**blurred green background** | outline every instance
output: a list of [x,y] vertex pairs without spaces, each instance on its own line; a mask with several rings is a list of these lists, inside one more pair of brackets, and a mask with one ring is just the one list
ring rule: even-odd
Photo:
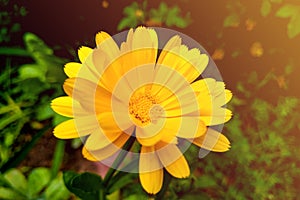
[[[80,152],[81,140],[59,141],[52,136],[52,127],[66,119],[54,113],[48,105],[52,99],[63,94],[62,85],[65,78],[63,67],[66,62],[77,59],[76,51],[82,45],[94,47],[94,36],[98,31],[103,30],[113,35],[123,30],[140,25],[165,27],[177,30],[195,39],[208,51],[216,63],[228,88],[233,91],[234,97],[229,106],[233,111],[234,115],[232,120],[226,124],[223,133],[233,142],[230,152],[219,154],[211,153],[203,159],[198,159],[198,149],[192,146],[186,154],[193,172],[187,180],[173,180],[157,198],[166,199],[300,199],[300,142],[300,94],[299,90],[300,64],[300,2],[296,0],[260,0],[252,1],[230,0],[194,1],[190,0],[164,1],[92,0],[87,1],[71,0],[60,1],[56,0],[48,1],[30,0],[26,1],[0,0],[0,88],[0,199],[77,199],[64,186],[61,170],[87,171],[103,173],[100,167],[83,159]],[[147,199],[147,195],[142,189],[138,182],[137,176],[133,174],[122,180],[118,187],[111,191],[111,199]]]

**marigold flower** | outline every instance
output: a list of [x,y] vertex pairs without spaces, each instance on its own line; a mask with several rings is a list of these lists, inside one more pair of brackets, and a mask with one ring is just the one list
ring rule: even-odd
[[65,72],[69,77],[63,85],[64,90],[68,96],[60,97],[53,100],[51,105],[54,111],[62,115],[73,118],[55,126],[54,135],[59,138],[64,139],[83,137],[85,140],[82,152],[87,159],[95,161],[103,161],[116,155],[132,135],[140,145],[139,164],[138,168],[140,181],[143,187],[148,193],[155,194],[161,189],[163,181],[163,169],[167,170],[172,176],[179,178],[189,177],[190,169],[178,141],[185,140],[205,149],[220,152],[228,151],[230,144],[228,139],[222,134],[208,127],[227,122],[231,117],[231,111],[223,106],[232,98],[232,93],[226,89],[224,83],[211,78],[198,79],[206,67],[210,58],[196,48],[190,49],[182,44],[182,40],[177,34],[168,41],[158,55],[158,47],[159,41],[155,29],[141,27],[128,31],[126,40],[119,47],[111,36],[105,32],[101,32],[96,35],[97,48],[93,49],[86,47],[79,48],[78,55],[81,63],[72,62],[65,65]]

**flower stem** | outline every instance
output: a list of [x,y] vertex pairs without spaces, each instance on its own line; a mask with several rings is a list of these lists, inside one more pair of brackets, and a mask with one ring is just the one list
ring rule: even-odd
[[131,148],[133,144],[135,141],[135,137],[133,136],[131,136],[124,145],[123,147],[123,151],[120,151],[120,152],[116,159],[113,163],[112,167],[109,170],[104,178],[103,182],[103,186],[106,187],[108,186],[110,180],[116,171],[116,170],[120,165],[125,157],[127,153]]

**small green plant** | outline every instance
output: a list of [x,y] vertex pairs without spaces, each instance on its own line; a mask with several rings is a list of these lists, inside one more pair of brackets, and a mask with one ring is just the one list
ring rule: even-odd
[[[62,67],[65,60],[54,56],[53,50],[46,45],[42,40],[32,33],[25,33],[24,38],[25,48],[5,47],[0,47],[0,56],[5,56],[5,60],[2,72],[0,76],[0,83],[1,87],[0,98],[0,145],[1,152],[0,157],[0,167],[4,164],[17,152],[21,151],[24,141],[24,137],[19,137],[21,131],[25,124],[29,124],[32,130],[38,130],[45,126],[42,121],[53,118],[53,123],[57,123],[62,120],[60,116],[55,114],[50,107],[50,99],[63,93],[60,85],[65,77]],[[20,56],[25,61],[20,61]],[[5,170],[1,168],[1,171]],[[34,135],[29,136],[33,137]]]
[[51,177],[51,170],[47,168],[39,167],[29,172],[27,178],[21,170],[13,168],[9,170],[3,174],[0,174],[0,199],[7,200],[66,200],[70,198],[70,194],[64,184],[61,173],[59,173],[57,177]]
[[160,26],[165,25],[168,27],[177,26],[175,27],[183,28],[187,27],[191,22],[190,14],[188,13],[183,18],[180,13],[180,9],[178,6],[168,7],[166,3],[162,2],[156,10],[155,8],[147,9],[147,1],[144,1],[142,5],[140,5],[136,2],[134,2],[130,5],[124,8],[124,14],[126,15],[119,23],[117,29],[121,30],[125,28],[134,28],[139,25],[154,26]]
[[1,9],[0,14],[0,44],[3,43],[7,43],[11,41],[13,35],[17,33],[21,30],[21,26],[19,22],[15,22],[15,18],[27,16],[27,9],[22,5],[18,2],[18,3],[7,0],[0,0],[0,4],[1,8],[5,8],[6,9]]
[[[300,161],[299,153],[300,149],[296,139],[300,129],[298,123],[300,119],[300,113],[295,111],[300,109],[300,102],[298,98],[291,96],[281,96],[276,94],[271,101],[260,96],[260,93],[266,90],[270,84],[276,82],[276,75],[272,72],[268,73],[263,79],[259,79],[255,71],[248,76],[248,80],[238,83],[237,88],[237,93],[231,102],[232,110],[236,113],[232,120],[225,127],[225,131],[232,141],[232,149],[223,155],[211,153],[202,160],[193,160],[191,155],[197,154],[198,149],[192,147],[186,155],[190,162],[193,173],[186,181],[186,183],[173,180],[164,198],[173,199],[260,199],[297,199],[297,184],[300,180],[300,170],[297,166]],[[289,74],[289,69],[285,70]]]

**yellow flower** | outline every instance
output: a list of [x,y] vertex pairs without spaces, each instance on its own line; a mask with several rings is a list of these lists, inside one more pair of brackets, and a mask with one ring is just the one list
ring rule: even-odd
[[64,90],[68,96],[55,98],[51,105],[54,111],[62,115],[73,118],[58,125],[54,130],[54,136],[63,139],[82,137],[86,138],[82,152],[87,159],[95,161],[103,161],[116,155],[132,135],[141,146],[139,157],[139,175],[142,186],[148,193],[155,194],[160,191],[163,181],[163,169],[167,170],[173,177],[184,178],[189,176],[190,172],[188,164],[183,155],[179,140],[183,139],[205,149],[220,152],[227,151],[230,146],[228,139],[222,134],[208,127],[227,122],[231,117],[231,112],[223,106],[231,99],[232,95],[230,91],[226,89],[223,82],[210,78],[197,79],[205,69],[209,61],[208,56],[195,48],[189,49],[182,43],[181,39],[177,34],[168,41],[158,56],[158,48],[159,40],[155,30],[139,26],[136,30],[129,30],[126,40],[119,47],[110,35],[104,32],[97,33],[96,38],[97,48],[93,49],[83,47],[79,49],[78,54],[81,63],[72,62],[65,65],[65,72],[69,77],[63,85]]

